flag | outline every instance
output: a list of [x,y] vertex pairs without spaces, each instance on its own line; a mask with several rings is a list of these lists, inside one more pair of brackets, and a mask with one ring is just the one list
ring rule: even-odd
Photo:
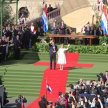
[[106,10],[106,6],[104,6],[102,17],[101,22],[101,27],[103,30],[104,34],[108,33],[107,32],[107,17]]
[[23,106],[23,100],[21,98],[21,108],[25,108]]
[[48,20],[47,16],[46,5],[45,6],[42,17],[42,25],[44,32],[47,32],[48,30]]
[[55,18],[55,22],[56,24],[56,20]]
[[81,33],[83,33],[83,28],[82,26]]
[[52,90],[50,86],[48,85],[47,84],[46,90],[48,90],[52,95]]
[[46,2],[43,0],[43,4]]
[[28,23],[30,23],[30,18],[28,18]]

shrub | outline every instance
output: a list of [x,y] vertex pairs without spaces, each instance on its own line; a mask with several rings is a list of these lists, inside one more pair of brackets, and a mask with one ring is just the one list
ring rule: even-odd
[[[70,45],[69,50],[66,52],[73,53],[81,53],[94,54],[108,54],[108,46],[90,46],[76,45]],[[49,50],[49,44],[47,43],[42,44],[44,43],[36,43],[35,46],[32,47],[32,51],[41,52],[49,52],[50,48]],[[60,45],[57,45],[58,49],[60,48]],[[64,45],[65,48],[67,48],[67,45]]]

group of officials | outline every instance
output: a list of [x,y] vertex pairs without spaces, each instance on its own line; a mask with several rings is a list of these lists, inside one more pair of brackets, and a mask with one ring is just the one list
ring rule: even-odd
[[[10,25],[9,25],[5,27],[3,27],[2,35],[2,39],[0,39],[0,62],[8,59],[9,47],[13,47],[15,52],[15,59],[17,60],[19,59],[20,51],[21,48],[25,48],[27,51],[31,46],[32,36],[33,34],[32,29],[32,25],[34,24],[31,24],[31,26],[26,25],[25,27],[18,27],[16,24],[14,27],[14,25],[10,27]],[[37,32],[36,33],[35,41],[37,42],[38,40],[37,41],[38,36],[43,36],[43,33],[41,29],[42,28],[38,28]]]
[[[51,25],[52,34],[57,34],[58,30],[59,32],[59,34],[64,35],[65,34],[69,34],[67,35],[72,34],[72,32],[75,32],[71,30],[73,29],[70,27],[68,27],[67,31],[66,28],[66,23],[65,25],[63,20],[58,28],[58,26],[57,26],[55,22],[54,22],[52,26]],[[90,35],[99,36],[103,36],[104,34],[103,35],[103,31],[100,26],[98,30],[97,28],[97,31],[95,26],[92,31],[91,28],[89,24],[89,22],[86,26],[85,28],[84,26],[84,31],[85,35]],[[99,39],[93,39],[92,44],[96,44],[95,45],[97,44],[98,46],[99,42]],[[88,41],[86,38],[85,40],[85,45],[89,44],[88,43]],[[61,43],[64,43],[64,38],[61,38]],[[56,39],[55,38],[55,40],[56,40]],[[67,40],[68,40],[68,39],[67,38]],[[70,42],[70,44],[71,44],[71,43]]]

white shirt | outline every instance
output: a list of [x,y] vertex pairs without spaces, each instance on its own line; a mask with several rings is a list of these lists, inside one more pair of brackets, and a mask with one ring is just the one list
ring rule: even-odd
[[34,26],[31,26],[31,30],[33,33],[34,29]]

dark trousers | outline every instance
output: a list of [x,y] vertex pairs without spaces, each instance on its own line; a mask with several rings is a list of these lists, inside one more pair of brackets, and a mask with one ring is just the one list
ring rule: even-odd
[[19,58],[20,53],[20,49],[18,48],[19,49],[15,49],[15,59],[18,60]]
[[50,55],[50,69],[52,69],[52,60],[54,60],[54,70],[56,67],[56,54],[52,53],[54,54]]
[[2,60],[5,60],[6,50],[5,48],[2,48]]
[[29,49],[29,40],[25,40],[25,48],[28,49]]

